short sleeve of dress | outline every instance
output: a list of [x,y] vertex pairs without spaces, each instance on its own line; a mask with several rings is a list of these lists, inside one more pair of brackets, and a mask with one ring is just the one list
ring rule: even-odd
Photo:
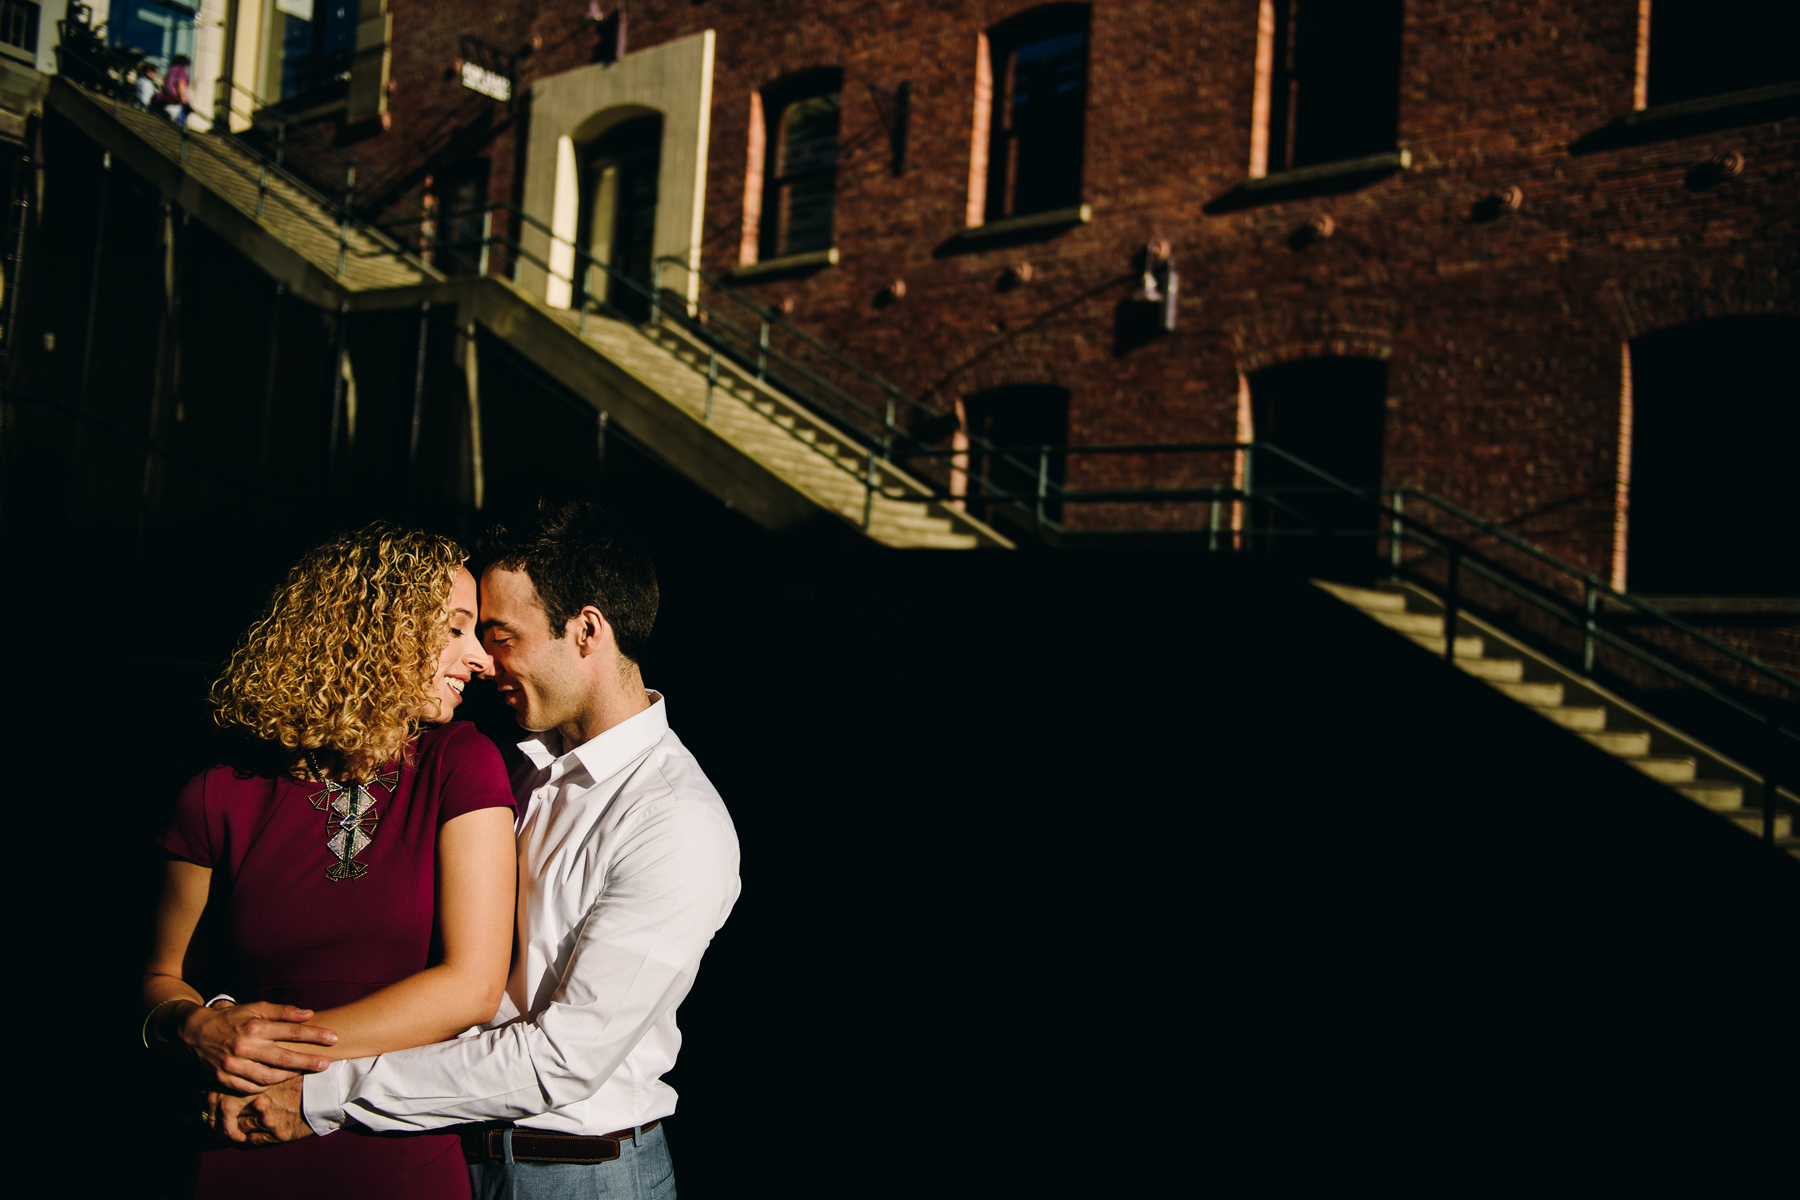
[[489,739],[466,722],[457,722],[446,731],[448,736],[442,751],[443,788],[439,805],[438,820],[440,825],[466,813],[489,807],[515,808],[510,782],[499,751]]
[[155,840],[158,845],[176,857],[210,869],[215,865],[207,819],[206,791],[209,772],[204,772],[189,781],[179,792],[171,822]]

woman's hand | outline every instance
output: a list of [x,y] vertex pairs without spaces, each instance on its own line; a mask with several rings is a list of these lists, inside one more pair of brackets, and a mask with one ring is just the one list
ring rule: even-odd
[[262,1001],[215,1008],[194,1007],[184,1015],[178,1032],[181,1042],[211,1070],[217,1086],[237,1093],[254,1094],[301,1073],[323,1071],[330,1060],[284,1048],[280,1042],[332,1045],[338,1040],[336,1032],[302,1023],[313,1016],[312,1010]]

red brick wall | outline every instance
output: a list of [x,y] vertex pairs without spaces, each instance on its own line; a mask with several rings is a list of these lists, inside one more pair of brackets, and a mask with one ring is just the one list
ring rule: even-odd
[[[1240,372],[1316,353],[1390,356],[1386,479],[1426,487],[1517,528],[1605,576],[1610,561],[1622,340],[1702,315],[1800,311],[1793,283],[1800,209],[1793,187],[1797,119],[1574,154],[1570,146],[1631,111],[1637,47],[1637,0],[1408,0],[1398,122],[1414,168],[1345,193],[1206,212],[1242,179],[1248,161],[1256,36],[1255,0],[1099,0],[1093,6],[1084,193],[1094,221],[1034,244],[968,253],[937,253],[965,220],[977,33],[1027,5],[995,0],[634,0],[628,22],[633,50],[711,28],[718,32],[704,265],[720,273],[738,263],[751,92],[792,71],[827,64],[845,70],[836,238],[842,263],[809,277],[746,285],[765,302],[792,299],[794,319],[935,404],[1003,382],[1055,382],[1070,389],[1072,442],[1231,439]],[[387,171],[421,173],[458,133],[482,121],[496,199],[511,198],[514,143],[493,104],[461,90],[448,73],[459,33],[508,47],[539,38],[521,82],[588,63],[594,42],[575,0],[548,6],[505,0],[393,0],[396,46],[391,130],[354,147]],[[1170,239],[1183,284],[1177,332],[1122,354],[1114,352],[1114,309],[1131,287],[1134,255],[1154,232]],[[890,90],[904,80],[913,88],[906,175],[890,174],[888,142],[865,84]],[[1744,156],[1742,174],[1701,190],[1683,182],[1692,167],[1725,150]],[[1522,189],[1523,206],[1487,223],[1471,219],[1480,197],[1507,185]],[[1332,217],[1335,235],[1294,248],[1290,235],[1316,213]],[[1022,261],[1036,268],[1027,285],[1003,291],[1001,272]],[[1070,478],[1097,485],[1130,466],[1121,460]],[[894,278],[907,282],[903,301],[878,307],[876,295]]]

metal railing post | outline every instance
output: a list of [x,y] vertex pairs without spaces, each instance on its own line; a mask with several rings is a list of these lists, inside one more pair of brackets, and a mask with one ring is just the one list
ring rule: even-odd
[[261,163],[261,168],[258,186],[258,192],[256,216],[260,221],[265,216],[265,205],[269,167],[266,160]]
[[340,223],[338,245],[338,257],[336,273],[339,278],[343,277],[346,270],[349,215],[347,209],[340,212]]
[[277,121],[277,146],[275,160],[277,166],[283,166],[284,162],[286,131],[286,121]]
[[766,315],[759,315],[760,324],[757,363],[757,378],[759,382],[764,381],[766,377],[767,357],[770,344],[770,327]]
[[896,401],[891,392],[887,398],[886,413],[884,426],[883,459],[891,462],[893,440],[897,428],[896,421]]
[[1594,664],[1596,633],[1596,614],[1599,597],[1598,591],[1591,582],[1584,582],[1584,602],[1585,616],[1583,638],[1582,669],[1584,675],[1592,676]]
[[659,325],[662,306],[662,291],[661,278],[664,263],[660,257],[654,260],[652,264],[652,281],[651,296],[652,304],[650,318],[650,324]]
[[478,262],[478,274],[485,277],[488,273],[492,232],[492,221],[493,211],[490,206],[483,212],[482,237]]
[[1394,577],[1398,577],[1401,562],[1403,496],[1402,489],[1396,487],[1392,493],[1390,532],[1390,567]]
[[1217,553],[1219,546],[1219,536],[1222,506],[1219,497],[1215,494],[1210,503],[1208,548],[1210,553]]
[[179,144],[178,161],[185,164],[188,153],[188,126],[185,117],[179,124],[180,135]]
[[[581,287],[573,299],[578,305],[577,331],[579,336],[585,337],[588,317],[588,297],[587,288],[591,280],[592,263],[590,261],[583,264],[580,270]],[[572,292],[574,283],[571,279]]]
[[1035,513],[1035,532],[1041,537],[1045,516],[1045,511],[1048,483],[1048,462],[1050,449],[1049,445],[1040,445]]
[[876,478],[876,453],[872,446],[868,449],[865,479],[865,501],[861,527],[865,532],[870,529],[872,518],[872,507]]
[[704,415],[704,421],[710,423],[713,414],[714,398],[714,393],[718,380],[718,351],[716,345],[709,346],[709,360]]
[[1455,653],[1456,625],[1458,614],[1458,599],[1461,546],[1452,542],[1448,548],[1448,564],[1444,611],[1444,623],[1446,639],[1444,657],[1446,662],[1454,663]]
[[1244,462],[1242,487],[1243,499],[1243,542],[1240,549],[1248,550],[1253,547],[1253,535],[1255,519],[1253,479],[1254,475],[1255,441],[1244,444]]
[[[1775,842],[1776,822],[1779,800],[1778,773],[1774,770],[1764,770],[1763,775],[1763,787],[1761,821],[1761,837],[1771,847]],[[1775,731],[1773,720],[1765,714],[1763,720],[1772,752],[1769,760],[1772,767],[1781,762],[1779,738]]]

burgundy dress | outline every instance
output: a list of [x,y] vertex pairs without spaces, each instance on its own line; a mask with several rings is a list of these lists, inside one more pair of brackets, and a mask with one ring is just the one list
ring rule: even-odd
[[[157,840],[170,854],[213,870],[208,920],[219,919],[227,970],[209,973],[241,1001],[262,1000],[321,1010],[353,1001],[418,972],[437,962],[435,845],[440,824],[474,809],[514,806],[507,776],[496,747],[467,723],[450,723],[419,735],[411,764],[390,763],[365,792],[214,767],[183,787],[171,825]],[[274,1147],[226,1147],[201,1153],[197,1193],[200,1197],[404,1200],[468,1196],[468,1178],[456,1135],[380,1135],[350,1129]]]

